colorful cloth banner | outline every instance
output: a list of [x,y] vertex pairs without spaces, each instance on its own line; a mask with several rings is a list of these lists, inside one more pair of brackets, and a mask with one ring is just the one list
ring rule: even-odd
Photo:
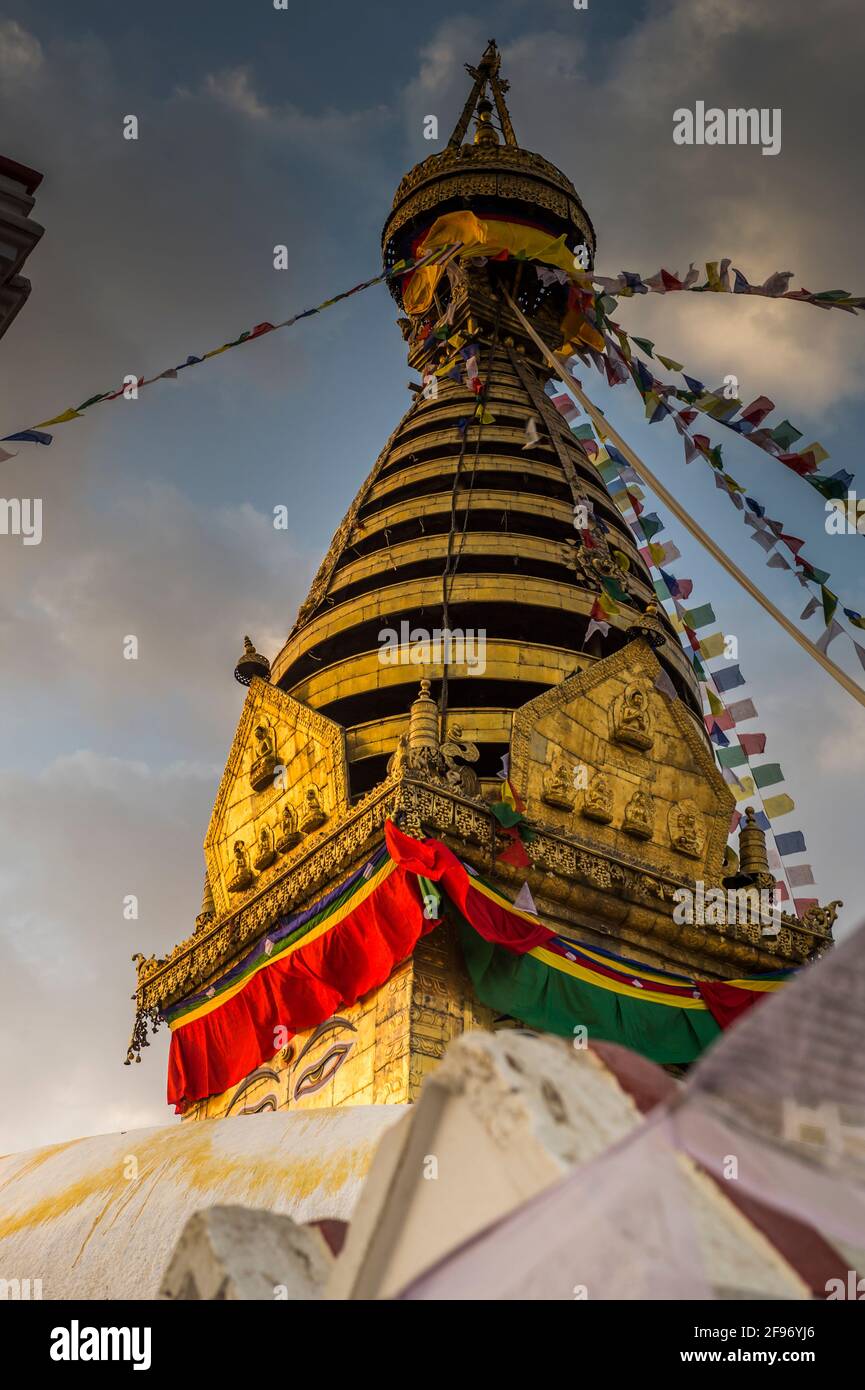
[[[516,257],[525,260],[534,260],[558,267],[568,273],[574,270],[574,257],[565,244],[565,235],[553,239],[549,232],[538,226],[494,217],[480,218],[467,209],[445,214],[436,219],[428,231],[417,244],[416,251],[422,257],[442,252],[456,243],[460,243],[460,260],[479,257],[498,258]],[[444,270],[443,266],[433,263],[414,271],[403,286],[403,303],[407,313],[414,315],[425,313],[431,305],[438,282]]]
[[760,977],[733,981],[698,981],[697,987],[701,996],[721,1029],[726,1029],[759,1000],[766,992],[773,992],[792,977],[793,970],[785,970]]
[[164,1011],[171,1033],[168,1075],[168,1101],[181,1114],[191,1102],[226,1090],[276,1053],[295,1033],[316,1026],[388,979],[394,968],[412,952],[419,937],[431,929],[438,919],[427,921],[417,880],[398,868],[383,847],[360,870],[304,912],[282,920],[220,980]]

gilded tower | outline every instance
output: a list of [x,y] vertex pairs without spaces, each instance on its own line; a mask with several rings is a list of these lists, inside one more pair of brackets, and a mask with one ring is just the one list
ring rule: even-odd
[[[512,900],[527,882],[537,913],[562,936],[671,972],[720,981],[797,964],[822,951],[831,939],[831,911],[820,910],[805,921],[783,914],[772,936],[756,925],[680,924],[672,909],[676,889],[694,884],[764,886],[766,870],[762,833],[749,817],[742,865],[726,844],[733,805],[705,732],[699,686],[667,617],[657,609],[651,575],[595,467],[544,391],[552,374],[511,306],[513,301],[554,351],[573,312],[567,277],[549,268],[594,264],[596,232],[571,181],[548,161],[517,144],[496,47],[491,42],[471,76],[472,88],[449,142],[403,177],[384,227],[381,246],[387,272],[442,247],[439,260],[390,279],[411,366],[421,378],[413,400],[359,490],[335,536],[283,648],[270,663],[247,641],[235,674],[250,688],[205,839],[206,891],[194,932],[163,961],[139,959],[134,1054],[159,1013],[206,992],[264,944],[275,923],[305,912],[365,863],[391,818],[411,835],[437,837]],[[274,1042],[235,1086],[188,1106],[192,1118],[273,1109],[410,1101],[452,1037],[469,1027],[506,1024],[474,996],[452,924],[423,937],[385,982],[316,1027]],[[527,867],[500,858],[507,842],[490,804],[501,802],[504,767],[533,832]],[[516,227],[547,247],[544,260],[507,248]],[[601,625],[591,615],[611,585],[617,600]]]

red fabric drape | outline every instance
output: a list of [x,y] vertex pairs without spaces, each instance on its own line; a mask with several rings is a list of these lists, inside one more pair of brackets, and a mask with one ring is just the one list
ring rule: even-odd
[[221,1093],[276,1053],[275,1029],[285,1027],[289,1036],[315,1026],[387,980],[394,968],[411,954],[419,937],[437,924],[424,918],[422,903],[416,881],[399,868],[343,920],[281,960],[276,960],[252,976],[240,991],[207,1014],[176,1027],[172,1032],[168,1072],[168,1100],[180,1114],[192,1100]]

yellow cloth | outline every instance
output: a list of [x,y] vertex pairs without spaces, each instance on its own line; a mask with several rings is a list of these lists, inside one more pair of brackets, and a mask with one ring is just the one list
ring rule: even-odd
[[[481,219],[468,210],[445,214],[437,219],[417,249],[417,258],[456,242],[463,243],[458,254],[461,259],[483,256],[494,256],[504,251],[559,267],[572,275],[575,269],[573,253],[565,246],[565,236],[552,238],[542,230],[521,224],[492,219]],[[433,300],[434,291],[444,271],[443,265],[429,265],[420,268],[410,276],[404,290],[403,301],[407,313],[414,315],[426,312]]]
[[765,799],[763,803],[763,808],[767,817],[771,820],[786,814],[795,809],[795,804],[790,796],[785,793]]
[[40,429],[52,425],[69,421],[80,417],[80,413],[71,407],[61,414],[41,423],[31,428]]
[[720,632],[705,638],[700,638],[700,655],[707,658],[713,658],[722,655],[725,649],[726,641],[725,635]]

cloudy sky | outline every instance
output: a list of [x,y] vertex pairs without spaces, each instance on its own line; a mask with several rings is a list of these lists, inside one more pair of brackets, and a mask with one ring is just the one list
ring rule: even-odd
[[[284,318],[376,273],[380,229],[402,172],[436,148],[423,139],[423,116],[437,114],[445,141],[468,89],[462,62],[476,61],[492,33],[502,47],[517,138],[568,172],[596,223],[600,272],[675,270],[728,256],[756,282],[784,268],[809,288],[864,292],[861,98],[865,36],[856,0],[593,0],[580,12],[567,0],[508,0],[476,9],[445,0],[428,9],[385,3],[274,7],[270,0],[119,6],[106,0],[0,2],[0,152],[45,172],[34,213],[47,232],[27,265],[33,296],[0,345],[0,435],[44,419],[135,374],[150,376],[264,321]],[[189,933],[200,902],[205,826],[244,693],[231,676],[245,631],[271,656],[279,649],[332,532],[408,401],[406,364],[392,300],[379,286],[319,316],[57,428],[51,448],[24,447],[4,468],[2,495],[43,499],[43,544],[0,536],[0,823],[0,1153],[90,1133],[164,1122],[165,1038],[133,1069],[122,1066],[131,1018],[132,951],[163,952]],[[864,712],[672,525],[697,600],[712,600],[725,632],[736,634],[749,694],[798,808],[780,827],[804,829],[822,900],[843,897],[842,932],[859,921]],[[684,296],[632,300],[620,318],[713,385],[733,372],[747,400],[763,392],[840,466],[857,473],[865,415],[859,385],[865,366],[865,319],[787,302]],[[685,469],[679,439],[668,425],[645,426],[639,402],[594,381],[595,398],[702,523],[788,614],[797,618],[804,596],[788,575],[771,570],[701,463]],[[851,607],[865,609],[861,536],[827,536],[820,496],[756,449],[723,439],[728,468],[800,536]],[[673,145],[673,110],[695,104],[781,108],[782,151]],[[848,640],[838,638],[831,655],[861,677]],[[289,269],[273,269],[273,245],[289,246]],[[123,920],[123,897],[139,897],[139,921]],[[289,507],[289,530],[273,530],[273,507]],[[139,661],[123,660],[123,638],[139,637]],[[139,118],[139,140],[122,139],[127,114]]]

